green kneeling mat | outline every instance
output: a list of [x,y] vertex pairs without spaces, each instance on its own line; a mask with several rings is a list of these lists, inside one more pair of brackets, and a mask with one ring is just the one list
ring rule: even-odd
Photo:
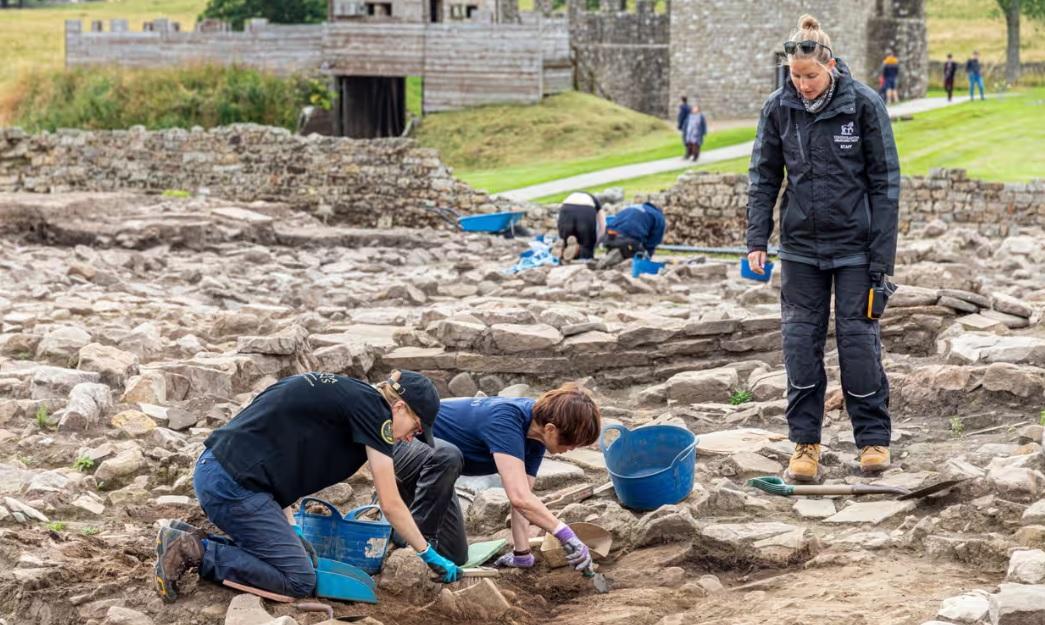
[[475,543],[469,545],[468,555],[468,559],[466,563],[462,568],[474,568],[482,565],[498,553],[507,543],[506,539],[495,540]]

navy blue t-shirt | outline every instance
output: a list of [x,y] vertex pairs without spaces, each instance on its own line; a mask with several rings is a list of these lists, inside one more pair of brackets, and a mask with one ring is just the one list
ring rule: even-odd
[[464,462],[462,475],[491,475],[497,473],[493,453],[503,453],[524,460],[527,475],[536,476],[545,452],[544,444],[526,437],[532,418],[534,400],[526,398],[483,397],[479,398],[460,398],[443,400],[433,430],[434,436],[456,445],[462,453]]

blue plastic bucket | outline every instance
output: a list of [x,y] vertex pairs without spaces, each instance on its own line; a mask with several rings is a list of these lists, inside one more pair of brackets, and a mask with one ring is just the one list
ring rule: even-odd
[[[678,503],[687,497],[692,490],[695,466],[697,438],[687,429],[671,425],[652,425],[631,430],[619,425],[609,425],[601,431],[599,442],[614,489],[620,502],[626,507],[639,510],[654,510],[663,505]],[[605,442],[605,434],[612,430],[619,430],[620,436],[608,446]]]
[[653,261],[648,258],[637,256],[632,257],[632,277],[637,278],[642,274],[657,274],[665,264],[660,262]]
[[[353,565],[373,575],[381,571],[392,528],[383,515],[376,521],[365,521],[358,518],[362,513],[379,507],[375,505],[367,505],[351,510],[342,517],[339,510],[332,504],[322,499],[308,497],[303,499],[295,517],[302,534],[315,548],[318,556]],[[317,503],[328,509],[331,514],[315,514],[307,511],[307,503]]]
[[753,271],[747,258],[746,257],[741,259],[740,264],[740,272],[742,277],[753,280],[765,282],[770,281],[775,263],[767,260],[763,267],[765,274],[758,274]]

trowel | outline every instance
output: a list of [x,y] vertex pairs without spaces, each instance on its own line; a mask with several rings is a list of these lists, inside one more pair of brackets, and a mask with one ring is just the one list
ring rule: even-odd
[[[587,567],[582,571],[583,577],[592,579],[593,586],[598,593],[603,594],[609,592],[610,588],[610,584],[603,574],[595,572],[594,563],[589,563]],[[567,550],[568,553],[572,553],[567,544],[562,544],[563,548]]]
[[594,566],[590,564],[583,572],[584,577],[592,579],[593,586],[598,593],[603,594],[608,593],[610,589],[610,584],[606,577],[602,574],[595,571]]

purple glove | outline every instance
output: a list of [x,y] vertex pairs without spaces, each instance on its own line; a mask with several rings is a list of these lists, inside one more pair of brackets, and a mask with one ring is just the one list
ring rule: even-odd
[[592,558],[589,549],[576,535],[570,527],[564,524],[560,523],[560,527],[554,532],[554,536],[561,542],[563,548],[566,553],[566,559],[569,564],[578,571],[582,571],[588,568],[592,563]]
[[529,550],[523,553],[514,552],[505,554],[495,561],[494,565],[498,567],[525,568],[532,568],[535,564],[535,558]]

